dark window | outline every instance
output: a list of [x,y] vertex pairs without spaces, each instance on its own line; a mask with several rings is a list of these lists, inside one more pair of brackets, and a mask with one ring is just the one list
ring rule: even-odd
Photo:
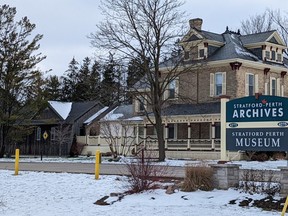
[[190,56],[189,51],[185,51],[184,54],[184,59],[189,59],[189,54]]
[[167,125],[168,127],[168,139],[174,139],[174,124],[169,124]]
[[175,94],[176,84],[176,80],[172,80],[169,84],[168,92],[169,90],[168,95],[169,93],[168,98],[170,98],[168,99],[175,98]]
[[271,95],[275,96],[276,94],[276,79],[272,79],[271,82],[272,82],[271,85]]
[[144,97],[141,97],[139,101],[139,111],[141,112],[145,111],[145,101]]
[[277,56],[277,61],[280,62],[281,62],[282,58],[282,55],[278,53]]
[[217,96],[222,95],[222,91],[223,77],[222,73],[216,73],[215,76],[215,92]]
[[204,57],[204,49],[200,49],[199,52],[199,57],[202,58]]
[[215,123],[215,137],[216,139],[220,139],[221,137],[221,127],[220,123],[216,122],[218,123]]
[[85,136],[86,134],[85,133],[85,129],[86,128],[82,127],[80,129],[80,136]]
[[267,60],[270,60],[270,51],[265,51],[265,56]]
[[254,95],[254,82],[255,84],[254,79],[254,74],[250,74],[248,75],[249,79],[248,77],[249,86],[249,90],[248,88],[249,93],[249,97],[250,96]]
[[42,128],[38,127],[36,133],[36,140],[39,141],[41,140],[41,129]]
[[272,60],[275,60],[276,56],[275,58],[275,51],[272,51]]

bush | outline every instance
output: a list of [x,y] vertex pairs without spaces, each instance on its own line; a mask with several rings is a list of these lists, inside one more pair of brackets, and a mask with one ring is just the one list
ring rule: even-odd
[[152,153],[152,151],[145,151],[146,155],[144,155],[144,149],[142,153],[143,154],[136,156],[135,160],[130,161],[126,162],[126,167],[129,173],[129,178],[128,185],[129,193],[137,193],[157,187],[156,182],[158,182],[160,178],[167,176],[167,166],[161,166],[153,164],[153,157],[151,157]]
[[272,195],[272,196],[280,192],[280,184],[278,183],[273,182],[274,176],[274,175],[273,171],[263,170],[244,170],[240,180],[239,187],[240,190],[247,193],[254,194],[256,193]]
[[205,191],[209,191],[214,189],[213,184],[213,172],[212,168],[211,168],[206,165],[199,165],[195,166],[192,166],[186,167],[184,181],[182,186],[182,190],[185,191],[189,192],[198,190],[199,189]]

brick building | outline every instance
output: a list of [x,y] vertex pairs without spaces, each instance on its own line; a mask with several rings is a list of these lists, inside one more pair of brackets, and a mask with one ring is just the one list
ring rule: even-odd
[[[283,96],[288,96],[288,81],[286,76],[288,69],[288,61],[285,57],[285,52],[287,46],[276,31],[270,31],[261,33],[246,35],[241,35],[239,31],[237,32],[230,31],[227,26],[225,33],[219,34],[202,30],[202,19],[197,18],[189,21],[190,29],[180,42],[183,49],[184,64],[188,65],[197,62],[203,63],[201,67],[190,71],[180,75],[168,85],[167,91],[164,95],[164,99],[168,99],[166,106],[163,111],[163,118],[165,142],[168,157],[183,158],[187,157],[192,158],[210,158],[219,159],[220,141],[220,96],[227,95],[232,99],[242,97],[254,95],[257,93],[268,95]],[[148,122],[144,122],[143,137],[155,138],[155,132]],[[134,99],[134,114],[141,114],[144,104]],[[233,152],[230,157],[240,158],[240,154]],[[189,102],[183,104],[183,98],[190,98]],[[165,67],[162,67],[163,74],[165,74]]]
[[[197,18],[189,21],[190,26],[189,30],[179,43],[182,47],[181,58],[183,58],[183,65],[198,64],[202,66],[192,68],[187,72],[180,74],[168,84],[163,98],[167,101],[162,112],[166,153],[167,157],[180,158],[220,159],[220,97],[224,95],[234,98],[249,96],[259,93],[267,95],[288,96],[288,81],[286,75],[288,71],[288,60],[285,56],[285,50],[287,50],[287,46],[276,31],[271,31],[247,35],[241,35],[239,31],[237,32],[230,31],[227,26],[225,33],[220,34],[202,30],[202,19]],[[135,122],[134,129],[136,138],[136,145],[143,144],[152,148],[157,148],[157,141],[154,127],[145,119],[141,122]],[[134,116],[144,116],[144,110],[149,110],[148,106],[145,102],[135,98],[133,99],[132,110]],[[148,84],[141,80],[134,85],[141,91],[145,91],[149,88]],[[168,61],[161,68],[161,72],[165,77],[166,67],[174,63]],[[241,155],[236,152],[230,152],[230,159],[239,158]],[[96,144],[100,146],[101,142]]]

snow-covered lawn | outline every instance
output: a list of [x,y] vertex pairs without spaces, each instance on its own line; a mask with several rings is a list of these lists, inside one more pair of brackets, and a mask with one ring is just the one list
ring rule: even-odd
[[252,216],[259,215],[263,216],[280,215],[280,212],[270,212],[252,207],[247,208],[243,208],[236,205],[228,204],[230,200],[239,199],[246,197],[259,199],[265,197],[262,195],[248,195],[232,189],[227,191],[217,190],[210,192],[196,191],[198,192],[182,192],[178,191],[171,195],[165,194],[165,190],[160,189],[139,194],[127,195],[120,202],[116,202],[112,205],[105,206],[101,206],[93,204],[97,200],[113,192],[124,192],[126,189],[126,177],[112,176],[100,176],[100,180],[95,180],[93,175],[80,174],[29,172],[20,172],[20,175],[14,176],[12,171],[8,171],[0,170],[0,216],[33,216],[37,215],[46,216],[61,216],[65,215],[70,216],[111,216],[127,216],[131,215],[136,216],[172,216],[170,215],[179,216],[229,216],[233,215],[238,216]]

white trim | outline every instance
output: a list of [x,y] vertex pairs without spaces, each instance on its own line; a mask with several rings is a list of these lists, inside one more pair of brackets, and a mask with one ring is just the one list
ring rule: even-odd
[[276,92],[277,96],[281,96],[281,78],[277,78],[276,85]]
[[254,91],[255,93],[259,93],[259,76],[260,75],[256,74],[254,76]]
[[267,95],[268,95],[268,84],[265,80],[264,89],[264,94]]
[[214,86],[215,81],[215,77],[214,73],[210,73],[210,97],[214,97],[215,93],[215,84]]

